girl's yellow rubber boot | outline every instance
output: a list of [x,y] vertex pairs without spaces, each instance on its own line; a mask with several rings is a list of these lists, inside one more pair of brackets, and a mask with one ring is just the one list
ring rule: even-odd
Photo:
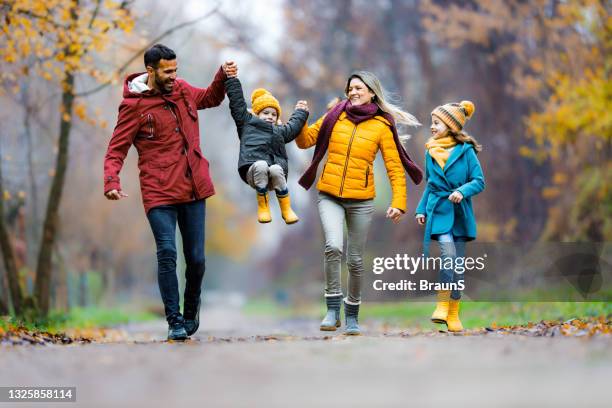
[[434,323],[443,324],[447,324],[447,317],[449,313],[450,290],[444,290],[442,291],[438,291],[436,308],[431,317],[431,321]]
[[447,323],[448,331],[453,332],[459,332],[463,331],[463,327],[461,322],[459,318],[459,306],[460,300],[450,299],[449,307],[448,312]]

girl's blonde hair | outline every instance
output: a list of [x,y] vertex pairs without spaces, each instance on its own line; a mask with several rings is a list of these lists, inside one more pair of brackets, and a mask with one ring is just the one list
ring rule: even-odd
[[470,135],[466,132],[462,130],[458,132],[453,131],[449,127],[449,134],[459,142],[462,143],[467,143],[472,144],[476,153],[478,153],[483,150],[482,149],[482,145],[477,142],[475,138]]
[[348,95],[348,90],[351,79],[356,78],[360,79],[375,95],[372,101],[377,104],[381,110],[391,115],[397,124],[402,124],[410,126],[420,126],[421,124],[413,115],[403,110],[398,106],[390,102],[389,101],[389,94],[382,86],[376,75],[368,71],[354,71],[349,77],[345,89],[345,94]]

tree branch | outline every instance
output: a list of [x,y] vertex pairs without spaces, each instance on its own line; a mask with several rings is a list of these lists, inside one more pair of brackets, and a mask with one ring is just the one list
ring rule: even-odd
[[102,0],[97,0],[96,3],[96,5],[89,23],[88,26],[91,29],[93,26],[94,21],[95,23],[95,19],[96,19],[100,9]]
[[[198,23],[203,20],[208,18],[218,12],[219,4],[217,4],[211,11],[195,19],[178,24],[168,29],[160,34],[139,50],[120,67],[116,70],[115,75],[119,75],[125,71],[133,61],[135,61],[141,54],[165,37],[181,29]],[[109,80],[104,82],[98,86],[89,90],[81,92],[75,94],[76,97],[84,97],[98,92],[111,84],[113,82]]]
[[310,91],[301,85],[300,80],[293,74],[288,66],[268,56],[262,54],[258,52],[250,41],[242,32],[240,25],[230,18],[222,13],[217,13],[226,25],[235,32],[235,37],[234,46],[242,49],[246,51],[254,57],[254,59],[271,68],[278,72],[287,83],[292,85],[297,92],[295,93],[309,93]]

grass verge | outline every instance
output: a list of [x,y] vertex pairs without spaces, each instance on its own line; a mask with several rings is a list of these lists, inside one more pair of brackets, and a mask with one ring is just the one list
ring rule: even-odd
[[68,313],[56,311],[51,312],[48,318],[31,321],[26,321],[11,316],[0,319],[0,329],[7,331],[11,326],[24,327],[32,331],[44,331],[52,333],[57,333],[67,329],[84,329],[109,327],[132,322],[140,322],[158,319],[159,317],[153,313],[146,311],[133,311],[123,308],[110,308],[89,307],[85,308],[73,308]]
[[[568,320],[572,318],[579,318],[612,315],[612,304],[608,302],[475,302],[467,301],[461,303],[461,318],[464,326],[473,328],[478,327],[517,325],[544,320]],[[364,302],[360,311],[360,318],[365,321],[371,319],[390,325],[429,328],[440,327],[429,322],[429,318],[435,306],[435,302]],[[284,318],[321,318],[325,310],[325,305],[316,303],[302,303],[294,305],[283,306],[265,298],[251,299],[244,307],[245,313],[253,315],[272,315]]]

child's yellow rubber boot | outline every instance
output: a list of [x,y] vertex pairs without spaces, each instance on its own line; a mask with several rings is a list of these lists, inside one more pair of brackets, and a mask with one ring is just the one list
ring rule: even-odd
[[268,193],[264,192],[262,193],[258,191],[257,193],[257,202],[258,206],[257,210],[258,222],[263,223],[267,223],[271,222],[271,215],[269,206]]
[[459,332],[463,331],[463,327],[461,322],[459,318],[459,306],[460,300],[450,299],[449,307],[448,312],[447,323],[448,331],[453,332]]
[[447,324],[447,318],[449,311],[450,290],[444,290],[442,291],[438,291],[436,308],[431,317],[431,321],[434,323],[443,324]]
[[289,194],[287,188],[283,191],[276,191],[276,195],[278,200],[281,211],[282,216],[286,224],[291,224],[295,223],[299,221],[298,217],[292,209],[291,207]]

